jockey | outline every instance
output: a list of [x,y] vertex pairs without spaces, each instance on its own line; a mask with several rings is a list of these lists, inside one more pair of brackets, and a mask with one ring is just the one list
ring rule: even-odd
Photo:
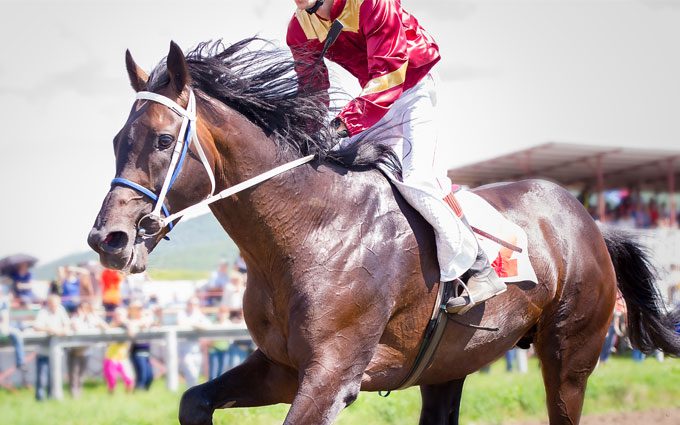
[[[362,132],[382,125],[381,142],[390,146],[402,161],[402,181],[391,179],[402,195],[434,228],[442,282],[455,280],[466,272],[469,277],[463,292],[447,301],[447,312],[462,314],[472,307],[505,291],[507,286],[500,280],[467,224],[451,190],[451,183],[444,168],[434,169],[437,138],[434,120],[436,100],[435,83],[431,70],[440,59],[437,43],[402,6],[400,0],[295,0],[297,9],[288,26],[287,42],[296,60],[322,53],[332,24],[338,20],[342,25],[342,30],[334,43],[326,49],[325,57],[337,63],[357,78],[363,88],[361,94],[346,105],[333,122],[338,136],[348,138],[342,143],[352,143]],[[299,85],[313,84],[323,89],[330,88],[327,67],[320,60],[323,78],[305,81],[305,72],[298,68]]]

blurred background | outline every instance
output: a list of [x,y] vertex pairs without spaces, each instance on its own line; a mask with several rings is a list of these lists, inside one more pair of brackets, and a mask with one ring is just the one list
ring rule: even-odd
[[[222,38],[227,44],[256,34],[282,45],[294,5],[291,0],[219,1],[138,0],[134,1],[0,0],[0,122],[2,126],[0,165],[0,254],[6,282],[3,288],[7,314],[0,335],[0,411],[11,416],[8,423],[32,423],[34,415],[59,418],[59,423],[153,423],[174,421],[179,387],[237,364],[252,347],[241,320],[239,299],[247,273],[235,246],[210,215],[186,221],[151,255],[149,273],[143,276],[119,276],[102,270],[84,242],[114,173],[112,139],[125,121],[134,96],[125,71],[124,54],[129,47],[138,64],[150,71],[167,53],[171,39],[187,50],[201,41]],[[567,186],[598,220],[635,230],[647,242],[661,271],[661,290],[669,307],[680,302],[680,245],[677,186],[680,166],[680,3],[676,0],[475,0],[402,0],[403,4],[438,41],[442,55],[439,71],[440,148],[453,182],[471,187],[496,181],[542,176]],[[602,360],[611,364],[596,371],[586,401],[587,414],[639,410],[655,416],[625,417],[619,421],[680,423],[680,367],[675,359],[645,359],[627,345],[624,321],[615,321]],[[476,423],[503,423],[544,418],[540,378],[530,352],[510,353],[507,367],[522,374],[506,374],[506,364],[493,365],[489,374],[473,378],[464,403],[465,418]],[[64,328],[83,337],[63,350],[63,370],[66,394],[47,394],[53,383],[39,380],[55,374],[38,361],[50,355],[40,350],[40,311],[50,317],[49,294],[71,314]],[[415,423],[419,395],[407,391],[382,402],[372,395],[342,415],[340,423]],[[115,359],[117,343],[123,343],[130,328],[149,337],[140,347],[129,346],[122,357],[130,370],[119,385],[139,389],[133,397],[114,390],[111,414],[103,415],[88,407],[106,396],[103,361]],[[167,377],[168,345],[162,330],[179,326],[188,332],[177,348],[180,374]],[[279,423],[286,411],[274,407],[257,417],[225,412],[216,422]],[[345,71],[333,66],[333,85],[355,95],[361,88]],[[66,402],[31,407],[41,387],[45,397],[67,398]],[[16,340],[24,336],[24,358],[15,357]],[[152,414],[144,406],[156,406],[159,399],[165,407]],[[195,353],[193,369],[180,370]],[[167,382],[146,385],[150,376]],[[80,309],[80,304],[89,304],[94,315]]]

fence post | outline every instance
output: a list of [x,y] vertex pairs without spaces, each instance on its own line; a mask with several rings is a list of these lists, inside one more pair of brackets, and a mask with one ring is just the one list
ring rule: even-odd
[[63,349],[58,337],[52,336],[49,340],[49,368],[51,387],[50,389],[51,393],[51,397],[57,400],[63,400],[63,371],[62,367],[63,361]]
[[167,370],[166,379],[167,389],[174,392],[178,391],[179,384],[178,375],[178,344],[177,333],[175,329],[167,329],[165,336],[166,350],[165,357]]

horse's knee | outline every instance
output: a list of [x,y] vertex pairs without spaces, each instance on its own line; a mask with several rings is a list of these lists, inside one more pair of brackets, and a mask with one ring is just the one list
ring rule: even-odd
[[211,405],[209,399],[204,395],[204,385],[198,385],[185,391],[181,399],[179,411],[179,421],[181,425],[212,425],[212,418],[214,410]]

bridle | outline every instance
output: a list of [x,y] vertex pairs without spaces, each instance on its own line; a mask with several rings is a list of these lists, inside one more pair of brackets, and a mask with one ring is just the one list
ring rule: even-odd
[[[213,170],[201,145],[196,130],[196,100],[193,90],[189,87],[189,100],[186,109],[167,97],[156,93],[146,91],[138,92],[135,100],[149,100],[165,105],[183,119],[174,149],[172,153],[171,160],[159,194],[137,183],[122,177],[116,177],[111,181],[111,186],[123,186],[139,192],[152,200],[155,204],[151,212],[141,217],[137,224],[137,236],[141,238],[148,238],[158,235],[166,226],[172,231],[174,221],[189,213],[219,200],[240,192],[282,173],[311,161],[315,156],[311,155],[289,162],[215,194],[215,179]],[[167,194],[175,182],[185,162],[189,147],[195,141],[194,145],[211,183],[211,190],[203,200],[171,215],[165,204]],[[155,227],[149,229],[150,224]]]

